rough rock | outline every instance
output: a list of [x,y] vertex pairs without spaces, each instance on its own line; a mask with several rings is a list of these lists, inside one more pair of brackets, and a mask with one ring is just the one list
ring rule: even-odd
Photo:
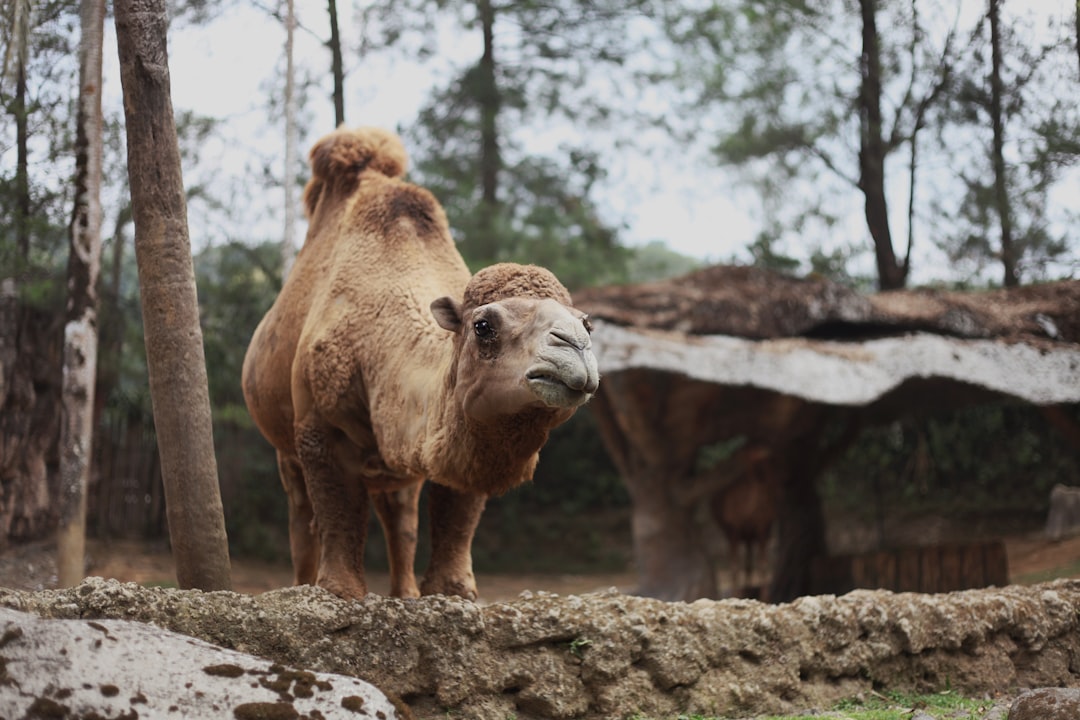
[[239,719],[341,717],[396,718],[393,704],[373,686],[354,677],[297,670],[142,623],[114,619],[82,620],[43,619],[28,613],[0,608],[0,718],[56,717],[113,718],[163,717],[206,718],[234,717]]
[[1023,693],[1015,699],[1010,709],[1008,716],[1009,720],[1075,720],[1080,717],[1080,689],[1072,688],[1042,688]]
[[905,388],[930,384],[978,388],[981,393],[1009,396],[1038,405],[1080,401],[1080,345],[1059,344],[1052,350],[1044,346],[979,339],[965,339],[927,333],[868,339],[860,342],[793,338],[751,340],[730,336],[693,336],[656,330],[622,327],[594,318],[593,343],[603,372],[607,375],[633,369],[655,370],[723,386],[757,388],[828,405],[868,406]]
[[361,678],[408,704],[417,717],[506,718],[607,718],[641,714],[657,717],[686,713],[733,716],[792,712],[878,689],[929,691],[950,687],[973,695],[1025,687],[1080,686],[1080,581],[925,595],[860,590],[841,596],[811,596],[780,606],[740,600],[669,603],[610,592],[564,597],[543,593],[489,606],[439,595],[407,601],[370,595],[362,601],[344,601],[318,588],[296,587],[252,596],[144,587],[92,578],[73,589],[32,592],[0,591],[0,605],[50,618],[138,620],[288,666]]

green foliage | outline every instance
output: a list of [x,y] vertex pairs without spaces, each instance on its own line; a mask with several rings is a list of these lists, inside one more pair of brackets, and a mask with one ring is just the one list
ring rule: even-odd
[[[272,303],[280,287],[280,246],[274,242],[251,246],[235,242],[203,250],[196,259],[196,273],[210,393],[216,416],[229,406],[244,406],[239,380],[244,354],[256,326]],[[238,418],[242,413],[231,413],[229,417]]]
[[[760,196],[763,222],[771,239],[787,241],[784,258],[763,251],[759,240],[751,249],[760,265],[785,258],[829,276],[845,276],[847,259],[822,250],[836,242],[836,217],[854,214],[862,190],[858,154],[862,129],[859,109],[861,21],[857,4],[826,0],[786,0],[765,5],[750,0],[727,3],[686,3],[669,8],[664,15],[666,33],[677,50],[670,79],[685,91],[686,102],[674,124],[690,139],[706,136],[717,162],[732,167]],[[910,217],[889,219],[897,239],[909,224],[917,263],[927,236],[948,254],[950,275],[986,282],[986,269],[1000,258],[990,153],[989,30],[982,16],[962,28],[948,8],[925,3],[878,2],[876,11],[884,114],[883,140],[888,161],[888,200],[894,212],[914,193]],[[1013,14],[1007,18],[1005,78],[1008,196],[1014,217],[1014,245],[1022,251],[1020,267],[1025,280],[1067,276],[1076,268],[1076,207],[1054,199],[1067,172],[1076,166],[1080,118],[1073,96],[1060,93],[1061,77],[1075,77],[1075,30],[1068,15],[1056,14],[1037,32],[1022,5],[1008,6]]]
[[[554,140],[545,137],[548,118],[568,120],[576,127],[588,124],[608,127],[625,85],[598,92],[598,83],[613,83],[628,55],[636,49],[627,30],[630,20],[647,8],[643,0],[627,3],[608,0],[488,3],[413,0],[397,4],[397,17],[386,8],[369,11],[383,37],[377,44],[406,43],[409,37],[429,48],[431,17],[439,11],[485,39],[484,55],[456,70],[453,79],[434,93],[407,134],[416,169],[416,180],[432,190],[445,207],[463,256],[473,270],[500,261],[535,262],[549,267],[570,289],[626,280],[630,252],[619,244],[617,223],[602,216],[595,199],[596,184],[605,177],[598,153],[574,134]],[[402,10],[421,20],[402,20]]]
[[[1017,521],[1045,516],[1050,490],[1055,483],[1073,484],[1080,473],[1080,462],[1064,438],[1050,427],[1037,408],[1004,403],[965,408],[929,417],[914,418],[864,430],[859,440],[838,463],[823,474],[821,487],[826,504],[864,516],[888,508],[890,512],[936,512],[962,517],[1010,517]],[[1074,421],[1080,421],[1080,405],[1067,408]]]
[[[882,693],[872,692],[867,695],[840,701],[828,712],[815,711],[805,714],[760,716],[760,720],[816,720],[823,717],[835,718],[839,720],[906,720],[918,711],[940,720],[977,720],[984,717],[990,704],[988,701],[964,697],[951,691],[947,690],[939,693],[921,694],[892,691]],[[725,720],[720,717],[696,714],[679,714],[671,720]],[[651,720],[646,716],[639,714],[631,716],[630,720]]]
[[591,413],[583,409],[554,431],[541,453],[540,461],[533,481],[489,501],[474,544],[474,561],[478,569],[488,571],[512,568],[518,572],[583,572],[625,569],[630,549],[628,518],[629,496],[604,448]]
[[653,241],[642,246],[627,249],[630,254],[626,264],[626,282],[637,283],[661,280],[680,276],[701,268],[704,263],[696,258],[684,255],[670,249],[664,242]]
[[288,557],[287,530],[287,506],[278,475],[275,454],[252,423],[243,399],[240,382],[243,359],[255,328],[273,301],[280,287],[280,245],[274,241],[251,245],[235,242],[201,251],[195,261],[211,403],[213,411],[215,444],[230,547],[234,553],[272,561],[281,561]]
[[619,244],[616,230],[602,220],[591,196],[595,185],[604,175],[594,154],[564,147],[556,159],[513,152],[510,142],[503,142],[498,201],[493,207],[476,192],[483,171],[480,153],[480,116],[475,97],[471,97],[467,76],[439,96],[421,114],[420,125],[412,131],[411,145],[418,148],[414,180],[432,190],[444,205],[463,256],[473,270],[496,262],[509,261],[541,264],[549,268],[572,290],[579,287],[622,281],[627,277],[626,266],[630,252]]

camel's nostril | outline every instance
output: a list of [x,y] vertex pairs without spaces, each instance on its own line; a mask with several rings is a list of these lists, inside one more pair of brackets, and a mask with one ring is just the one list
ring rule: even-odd
[[573,347],[580,351],[586,349],[589,344],[589,339],[587,335],[583,337],[579,337],[575,334],[559,329],[554,329],[549,333],[562,343]]

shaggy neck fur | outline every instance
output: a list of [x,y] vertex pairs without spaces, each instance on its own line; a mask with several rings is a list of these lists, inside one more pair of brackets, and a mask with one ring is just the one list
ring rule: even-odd
[[492,422],[480,422],[465,415],[462,406],[454,391],[454,369],[453,362],[444,377],[444,392],[438,394],[444,404],[440,412],[429,417],[428,435],[424,443],[423,461],[432,479],[437,479],[457,489],[489,495],[500,495],[532,478],[541,448],[547,440],[551,429],[567,419],[573,411],[556,408],[529,408],[513,415],[503,416]]

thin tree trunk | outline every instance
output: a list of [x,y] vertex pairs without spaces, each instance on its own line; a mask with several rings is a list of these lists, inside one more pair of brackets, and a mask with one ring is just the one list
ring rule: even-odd
[[284,163],[285,167],[283,176],[285,212],[282,248],[282,283],[288,275],[296,254],[296,191],[293,174],[297,159],[296,118],[297,106],[295,93],[294,42],[296,23],[294,0],[287,0],[286,25],[286,51],[285,106],[285,144]]
[[[915,219],[918,148],[917,138],[922,125],[922,112],[917,112],[910,139],[909,174],[909,194],[907,212],[907,244],[904,262],[904,267],[910,267],[910,263],[915,235],[914,223]],[[918,0],[912,0],[911,4],[912,18],[912,36],[910,49],[911,71],[911,87],[914,87],[918,66],[917,59],[918,40],[922,33],[919,22],[918,7]]]
[[1000,26],[1000,8],[1001,0],[989,0],[989,17],[991,32],[992,55],[990,84],[991,88],[991,106],[990,111],[993,131],[992,162],[994,173],[995,199],[995,208],[999,218],[1001,237],[1001,257],[1003,265],[1003,282],[1006,287],[1013,287],[1019,284],[1017,269],[1017,255],[1012,235],[1011,212],[1007,187],[1007,172],[1003,153],[1004,141],[1004,123],[1002,101],[1003,90],[1002,71],[1002,56]]
[[881,100],[882,95],[879,38],[876,26],[876,0],[860,0],[862,27],[861,85],[859,100],[861,124],[861,141],[859,155],[860,179],[858,184],[865,197],[865,217],[875,248],[879,285],[882,290],[902,288],[906,282],[907,268],[898,264],[892,242],[885,191],[885,167],[886,147],[883,135]]
[[100,268],[102,211],[100,199],[103,149],[103,123],[101,103],[102,51],[105,11],[105,0],[82,0],[80,10],[81,35],[79,53],[79,101],[77,114],[75,200],[70,232],[70,247],[67,276],[68,294],[66,313],[62,399],[63,410],[60,441],[60,502],[57,541],[58,580],[61,587],[70,587],[81,581],[84,575],[86,511],[86,498],[92,455],[94,400],[98,340],[97,319],[98,304],[97,281]]
[[498,187],[501,164],[497,122],[500,109],[500,99],[498,90],[494,52],[494,33],[495,11],[491,0],[478,0],[478,13],[481,20],[483,40],[483,52],[479,66],[479,80],[477,100],[479,106],[481,142],[480,154],[481,196],[480,218],[482,235],[478,249],[480,258],[487,262],[495,261],[497,253],[497,237],[495,222],[499,210]]
[[173,554],[180,587],[208,590],[228,589],[231,585],[227,544],[213,442],[209,397],[177,136],[171,100],[167,50],[167,0],[116,0],[115,15],[127,134],[128,165],[150,387]]
[[345,122],[344,105],[344,75],[341,43],[339,30],[336,0],[328,0],[328,6],[331,34],[329,45],[332,56],[332,72],[334,85],[333,92],[333,98],[335,110],[335,125],[340,126]]
[[28,167],[29,155],[28,109],[26,101],[27,87],[26,68],[29,56],[30,3],[16,0],[13,33],[13,39],[16,47],[14,52],[16,66],[14,111],[16,126],[15,221],[15,236],[18,261],[23,264],[29,261],[31,204]]

